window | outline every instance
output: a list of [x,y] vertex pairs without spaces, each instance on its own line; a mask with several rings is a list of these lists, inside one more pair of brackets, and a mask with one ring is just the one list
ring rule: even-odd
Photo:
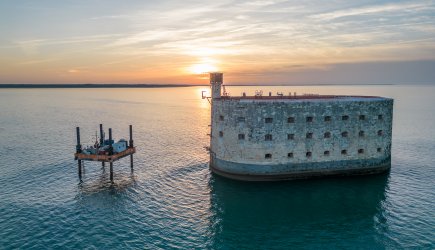
[[325,116],[324,119],[325,122],[331,121],[331,116]]
[[365,120],[365,115],[359,115],[359,120]]
[[270,134],[266,134],[265,137],[265,141],[272,141],[272,135]]
[[331,133],[329,132],[325,132],[324,134],[324,138],[330,138],[331,137]]
[[383,151],[382,150],[379,146],[379,148],[377,148],[377,152],[379,153]]
[[306,152],[306,156],[307,158],[311,158],[312,156],[312,152]]
[[245,140],[245,134],[238,134],[238,139],[241,140]]
[[220,115],[219,118],[220,121],[224,121],[224,116]]
[[378,115],[378,120],[383,120],[383,115]]
[[378,130],[377,134],[378,136],[382,136],[383,134],[383,130]]
[[359,135],[358,133],[359,137],[364,137],[365,136],[365,132],[363,131],[359,131]]
[[238,117],[237,120],[239,122],[245,122],[245,117]]
[[307,133],[306,136],[307,139],[312,139],[313,137],[313,133]]
[[268,153],[266,154],[265,155],[265,159],[271,159],[272,158],[272,154]]
[[221,131],[219,131],[219,137],[223,137],[223,132]]
[[324,156],[329,156],[330,155],[330,151],[324,151]]
[[294,156],[292,152],[288,153],[288,158],[293,158]]
[[306,117],[306,122],[313,122],[313,117],[309,116],[310,117]]
[[364,149],[358,149],[358,154],[363,154],[364,153]]
[[265,118],[265,123],[272,123],[273,122],[273,118],[268,117],[270,118]]
[[348,137],[348,133],[349,132],[345,131],[341,133],[342,137]]
[[342,118],[343,121],[348,120],[349,120],[349,116],[347,115],[343,115]]
[[294,134],[288,134],[287,137],[288,140],[294,140]]
[[342,150],[341,153],[343,155],[347,155],[347,150]]
[[293,117],[288,117],[288,123],[294,123],[295,122],[295,118]]

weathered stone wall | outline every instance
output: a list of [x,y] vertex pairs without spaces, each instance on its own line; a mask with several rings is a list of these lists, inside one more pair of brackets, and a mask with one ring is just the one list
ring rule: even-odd
[[[344,161],[365,162],[381,161],[390,158],[391,150],[392,122],[393,100],[379,97],[342,97],[338,98],[312,99],[268,99],[255,99],[217,98],[212,100],[212,118],[211,151],[212,157],[218,161],[238,164],[272,166],[289,166],[280,168],[279,173],[285,173],[291,171],[290,166],[299,166],[305,170],[310,170],[304,166],[320,166],[312,163],[327,162],[331,163]],[[274,174],[266,166],[263,173]],[[226,164],[226,171],[231,170],[231,164]],[[245,174],[250,174],[250,169],[246,168]],[[330,137],[324,138],[329,131]],[[338,168],[344,164],[338,164]]]

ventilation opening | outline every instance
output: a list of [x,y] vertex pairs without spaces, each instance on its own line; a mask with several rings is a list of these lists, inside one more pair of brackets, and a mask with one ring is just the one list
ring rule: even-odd
[[312,156],[312,152],[306,152],[306,156],[307,158],[311,158]]
[[378,120],[383,120],[383,115],[378,115]]
[[311,117],[306,117],[306,122],[313,122],[313,117],[309,116]]
[[307,133],[306,136],[307,139],[312,139],[313,137],[313,133]]
[[331,137],[331,133],[329,132],[325,132],[324,134],[324,138],[330,138]]
[[268,117],[270,118],[265,118],[265,123],[272,123],[273,122],[273,118]]
[[238,134],[238,139],[241,140],[245,140],[245,134]]
[[343,115],[342,118],[342,120],[349,120],[349,116],[347,115]]
[[220,115],[219,118],[220,121],[224,121],[224,116]]
[[294,123],[295,122],[295,118],[293,117],[288,117],[288,123]]
[[324,156],[329,156],[330,155],[330,151],[324,151]]
[[331,119],[331,116],[325,116],[324,119],[325,122],[331,121],[332,117]]
[[358,154],[363,154],[364,153],[364,149],[358,149]]
[[359,131],[359,137],[364,137],[365,136],[365,132],[363,131]]
[[272,141],[272,135],[270,134],[266,134],[265,137],[265,141]]
[[245,122],[245,117],[238,117],[237,120],[239,122]]
[[265,159],[271,159],[272,158],[272,154],[268,153],[269,154],[265,154]]
[[287,137],[288,140],[294,140],[294,134],[288,134]]
[[380,148],[377,148],[377,152],[379,153],[382,152],[382,148],[378,147]]
[[219,137],[223,137],[223,132],[221,131],[219,131]]
[[348,132],[346,131],[341,133],[342,137],[348,137]]
[[291,152],[290,153],[289,152],[287,156],[289,157],[287,158],[293,158],[294,156],[292,152]]
[[378,130],[377,134],[378,136],[382,136],[383,135],[383,131],[382,130]]
[[359,120],[365,120],[366,119],[365,115],[359,115]]
[[343,155],[347,155],[347,150],[342,150],[341,153]]

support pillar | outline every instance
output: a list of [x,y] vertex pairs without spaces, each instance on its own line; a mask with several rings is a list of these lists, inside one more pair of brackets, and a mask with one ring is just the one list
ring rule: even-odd
[[110,162],[110,181],[113,182],[113,162]]
[[[112,140],[112,130],[113,129],[109,128],[109,155],[113,155]],[[110,181],[114,182],[113,181],[113,163],[114,162],[110,161]]]
[[[134,145],[133,140],[132,125],[129,125],[129,132],[130,136],[129,145],[130,148],[133,148]],[[131,153],[130,158],[130,162],[131,170],[133,170],[133,156]]]
[[[80,153],[82,152],[82,148],[80,142],[80,128],[78,127],[76,127],[76,132],[77,142],[76,149],[76,153]],[[82,163],[81,160],[78,160],[78,174],[80,179],[82,175],[82,165],[81,167]]]

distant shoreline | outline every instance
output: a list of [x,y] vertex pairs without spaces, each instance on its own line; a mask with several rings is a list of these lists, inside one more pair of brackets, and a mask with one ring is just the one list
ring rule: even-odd
[[[13,88],[13,89],[30,88],[160,88],[183,87],[200,87],[209,86],[209,84],[147,84],[0,84],[0,89]],[[240,84],[230,84],[226,87],[238,86],[240,87],[247,86],[277,86],[284,87],[307,86],[377,86],[394,85],[398,84],[299,84],[295,85],[275,84],[270,85],[266,84],[246,84],[248,85]]]

